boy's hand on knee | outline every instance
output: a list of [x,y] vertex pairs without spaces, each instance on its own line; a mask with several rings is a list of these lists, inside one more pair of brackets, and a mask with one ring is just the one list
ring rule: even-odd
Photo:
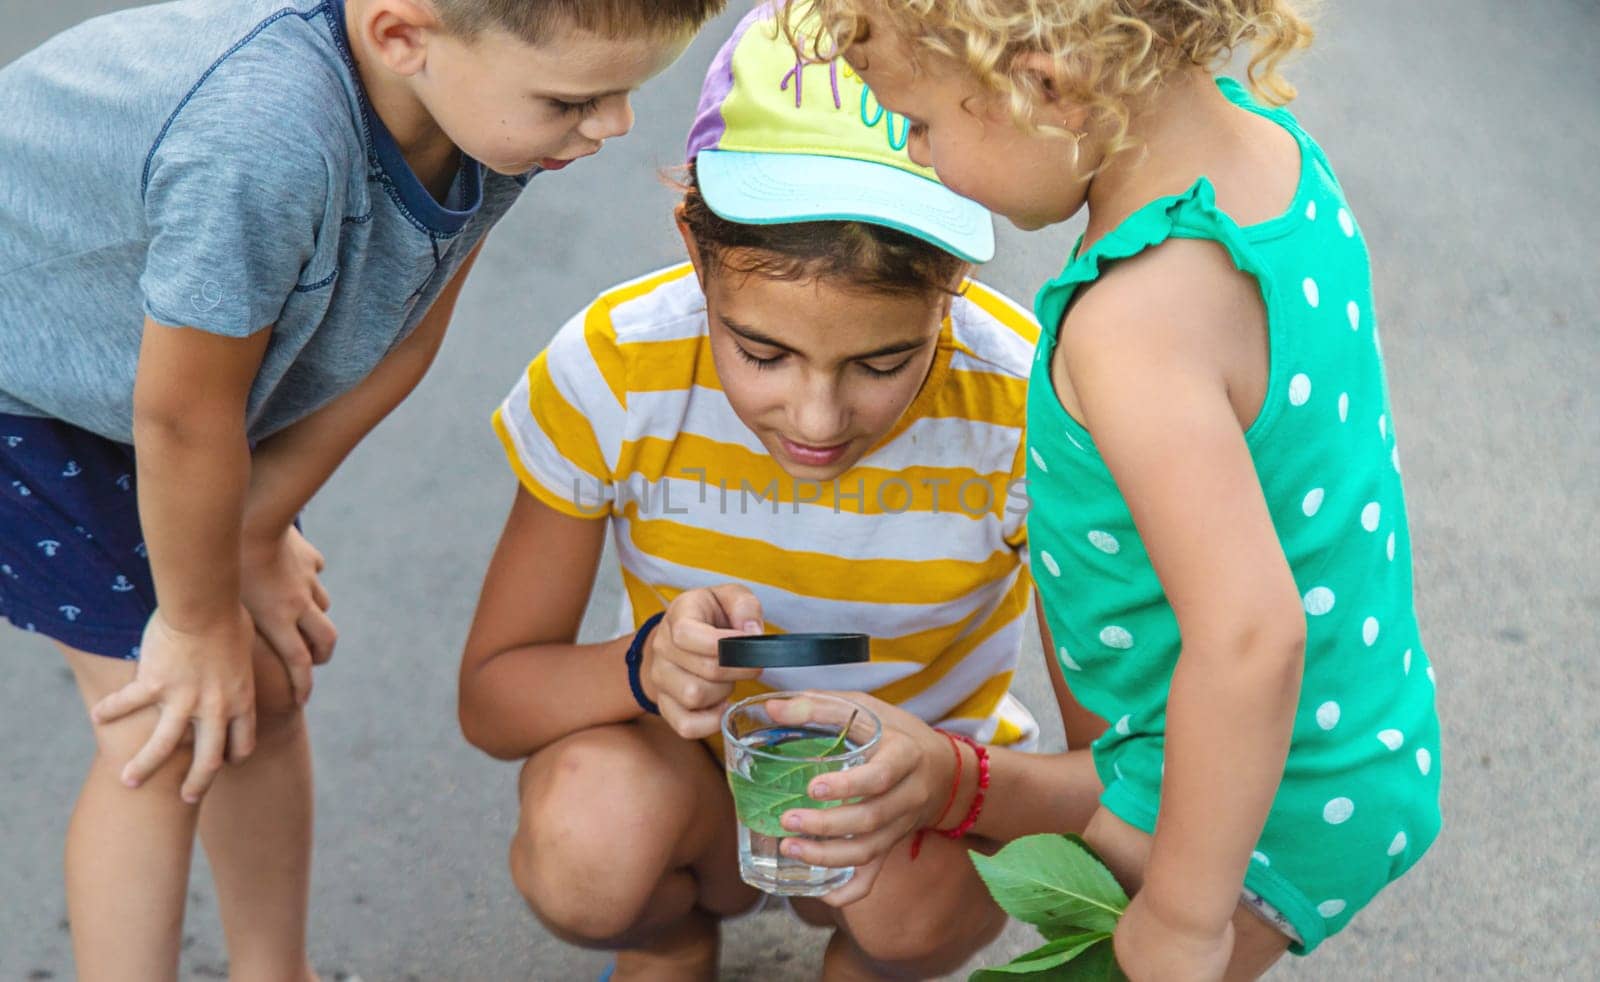
[[286,667],[296,702],[302,706],[310,699],[313,683],[312,665],[325,664],[332,656],[338,632],[326,614],[331,601],[318,576],[326,564],[321,553],[292,525],[280,535],[263,539],[247,537],[241,559],[241,598],[259,632]]
[[647,694],[660,708],[662,717],[685,739],[702,739],[718,732],[722,710],[736,682],[758,678],[760,670],[723,668],[718,662],[717,643],[723,637],[760,633],[763,629],[761,604],[751,591],[740,585],[733,584],[687,591],[671,601],[664,617],[646,640],[641,678]]
[[108,724],[151,706],[159,707],[158,721],[148,740],[121,772],[122,783],[137,788],[171,758],[192,726],[194,748],[191,766],[180,790],[184,801],[198,804],[225,759],[240,762],[253,751],[255,738],[255,700],[251,653],[255,632],[249,613],[240,605],[234,617],[200,630],[181,631],[168,623],[159,607],[149,620],[142,639],[140,657],[134,681],[96,703],[90,714],[97,725]]

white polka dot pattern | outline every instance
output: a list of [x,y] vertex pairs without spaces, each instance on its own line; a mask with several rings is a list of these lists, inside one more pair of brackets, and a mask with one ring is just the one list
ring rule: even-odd
[[1117,555],[1120,551],[1120,544],[1116,537],[1110,533],[1099,530],[1089,531],[1087,537],[1089,542],[1098,550],[1108,555]]
[[1053,556],[1047,551],[1041,551],[1040,556],[1041,561],[1049,573],[1054,577],[1059,577],[1061,574],[1060,566]]
[[1341,717],[1341,710],[1339,704],[1334,701],[1328,701],[1320,705],[1317,709],[1315,715],[1318,726],[1325,731],[1335,729]]
[[1319,586],[1308,591],[1303,599],[1306,612],[1312,616],[1322,616],[1328,613],[1333,609],[1336,600],[1334,592],[1327,587]]
[[1122,627],[1113,625],[1103,628],[1099,635],[1100,641],[1108,647],[1121,650],[1125,650],[1133,647],[1134,639],[1130,632]]

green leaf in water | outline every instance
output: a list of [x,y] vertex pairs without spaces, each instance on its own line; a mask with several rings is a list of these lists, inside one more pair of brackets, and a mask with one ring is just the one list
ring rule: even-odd
[[832,756],[845,746],[848,729],[836,737],[812,737],[792,740],[762,748],[768,753],[795,760],[778,760],[757,756],[749,762],[749,777],[730,770],[727,775],[740,823],[755,833],[782,838],[789,834],[781,825],[781,815],[793,808],[825,809],[839,806],[840,801],[819,801],[810,797],[806,790],[817,775],[838,770],[841,763],[802,759]]

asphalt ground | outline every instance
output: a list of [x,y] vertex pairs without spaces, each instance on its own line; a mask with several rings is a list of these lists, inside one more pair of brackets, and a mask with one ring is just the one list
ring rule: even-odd
[[[1600,6],[1590,0],[1346,0],[1325,5],[1317,47],[1290,70],[1303,93],[1294,110],[1329,151],[1370,244],[1415,542],[1417,591],[1426,642],[1438,671],[1447,830],[1424,861],[1309,960],[1288,960],[1274,977],[1286,979],[1586,979],[1600,977],[1600,852],[1597,848],[1600,574],[1595,506],[1600,500],[1600,234],[1600,180]],[[703,69],[737,13],[711,26],[679,64],[638,98],[636,133],[563,174],[540,178],[490,239],[436,367],[414,396],[367,440],[307,511],[307,530],[325,552],[342,642],[309,707],[319,783],[311,954],[323,974],[377,980],[591,979],[606,959],[556,942],[530,918],[510,885],[503,858],[515,815],[514,768],[480,756],[457,733],[453,704],[457,658],[482,574],[515,485],[485,419],[516,374],[570,314],[607,285],[680,259],[659,169],[678,162]],[[92,751],[88,728],[68,670],[46,642],[0,626],[0,980],[72,978],[60,865],[65,822]],[[822,934],[769,913],[728,927],[724,978],[778,982],[815,978]],[[1002,228],[999,257],[981,276],[1022,299],[1060,266],[1077,226],[1027,236]],[[127,5],[97,0],[0,1],[0,64],[82,18]],[[194,877],[184,977],[218,979],[227,972],[213,897],[202,861]],[[1048,720],[1048,686],[1036,644],[1026,654],[1020,694]],[[608,557],[586,629],[610,623],[617,599],[616,567]],[[981,960],[991,965],[1032,944],[1031,929],[1013,927]]]

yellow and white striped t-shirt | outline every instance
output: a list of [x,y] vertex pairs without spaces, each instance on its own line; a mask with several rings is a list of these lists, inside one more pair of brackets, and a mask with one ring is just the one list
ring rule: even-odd
[[1026,558],[1023,441],[1026,381],[1039,329],[1028,314],[991,289],[971,282],[946,319],[930,376],[898,425],[849,471],[828,485],[789,477],[730,408],[713,365],[703,297],[690,266],[684,264],[613,288],[566,324],[508,395],[492,420],[523,486],[543,503],[567,515],[610,519],[626,596],[617,633],[630,633],[682,591],[732,582],[744,583],[758,596],[769,631],[862,632],[872,637],[870,663],[832,668],[770,670],[735,693],[736,697],[770,689],[815,688],[867,691],[935,724],[996,744],[1031,744],[1038,728],[1025,708],[1009,695],[1031,593]]

